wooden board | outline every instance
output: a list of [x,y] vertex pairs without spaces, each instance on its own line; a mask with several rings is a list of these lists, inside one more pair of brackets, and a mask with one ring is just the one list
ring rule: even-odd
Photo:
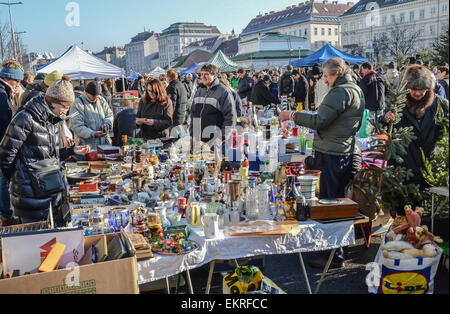
[[319,201],[313,201],[311,205],[310,212],[310,218],[314,220],[323,219],[348,218],[350,218],[358,216],[358,212],[359,208],[357,203],[347,198],[339,198],[343,203],[336,205],[330,205],[320,204]]
[[229,227],[229,236],[241,236],[262,235],[264,236],[269,235],[271,236],[276,235],[282,235],[289,234],[298,235],[300,232],[300,227],[297,221],[285,221],[281,222],[271,221],[253,221],[255,222],[237,223],[231,223]]

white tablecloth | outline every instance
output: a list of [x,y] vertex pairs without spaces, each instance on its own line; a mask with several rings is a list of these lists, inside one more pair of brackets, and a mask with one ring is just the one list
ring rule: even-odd
[[197,250],[185,255],[175,256],[162,256],[155,253],[155,257],[151,259],[138,262],[138,269],[139,283],[142,284],[166,278],[187,270],[198,268],[214,260],[226,260],[263,255],[286,254],[303,252],[322,251],[351,245],[355,243],[354,228],[353,221],[326,224],[322,224],[315,221],[308,221],[304,222],[299,222],[301,233],[296,236],[289,235],[277,236],[229,236],[226,228],[217,239],[206,239],[201,227],[191,227],[191,232],[190,239],[198,243],[200,247]]

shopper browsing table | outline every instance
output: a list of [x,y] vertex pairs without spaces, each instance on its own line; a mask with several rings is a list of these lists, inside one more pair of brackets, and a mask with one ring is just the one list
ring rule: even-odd
[[[365,107],[365,101],[362,91],[353,81],[350,70],[341,58],[332,58],[324,63],[323,68],[325,82],[330,88],[316,114],[297,112],[284,111],[279,115],[280,123],[291,119],[298,125],[315,130],[314,145],[315,156],[306,158],[305,162],[308,168],[322,171],[319,199],[340,198],[345,197],[345,188],[350,182],[359,165],[354,165],[354,156],[360,154],[360,148],[355,136],[360,127]],[[337,257],[341,265],[343,261],[343,254]]]

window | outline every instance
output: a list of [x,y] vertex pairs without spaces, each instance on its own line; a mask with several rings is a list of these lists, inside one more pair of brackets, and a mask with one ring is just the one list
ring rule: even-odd
[[386,25],[387,23],[387,16],[383,16],[382,19],[382,25]]
[[431,16],[434,16],[436,13],[436,8],[435,7],[431,7],[430,10]]
[[331,36],[332,34],[332,29],[330,28],[328,28],[328,36]]
[[321,28],[321,35],[324,36],[325,34],[325,28]]
[[426,10],[422,9],[420,10],[420,14],[419,14],[421,19],[424,19],[425,17],[425,11]]
[[317,37],[318,33],[318,28],[314,28],[314,35],[316,35]]
[[393,24],[394,24],[396,20],[396,16],[395,15],[391,15],[391,21],[390,19],[392,25]]
[[430,35],[434,35],[434,26],[432,25],[430,25],[429,29],[430,27]]
[[335,36],[338,36],[338,28],[335,28]]
[[410,21],[414,21],[414,17],[415,13],[414,11],[410,11]]
[[304,30],[304,35],[307,36],[307,29]]
[[353,22],[351,22],[351,31],[354,31],[355,29],[355,23]]
[[443,4],[442,7],[442,13],[445,14],[446,14],[448,9],[448,5],[447,4]]
[[406,22],[405,21],[405,17],[404,13],[401,13],[400,16],[400,23]]
[[343,31],[346,32],[347,32],[347,24],[346,22],[343,26]]
[[362,29],[362,22],[360,21],[358,21],[358,29]]

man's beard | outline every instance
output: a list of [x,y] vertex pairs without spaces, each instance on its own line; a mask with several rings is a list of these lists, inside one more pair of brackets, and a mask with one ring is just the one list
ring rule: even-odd
[[410,95],[412,94],[408,94],[406,98],[406,105],[410,113],[416,117],[417,118],[421,119],[424,115],[427,108],[433,103],[435,94],[434,91],[430,90],[425,95],[422,99],[418,100],[417,100]]

